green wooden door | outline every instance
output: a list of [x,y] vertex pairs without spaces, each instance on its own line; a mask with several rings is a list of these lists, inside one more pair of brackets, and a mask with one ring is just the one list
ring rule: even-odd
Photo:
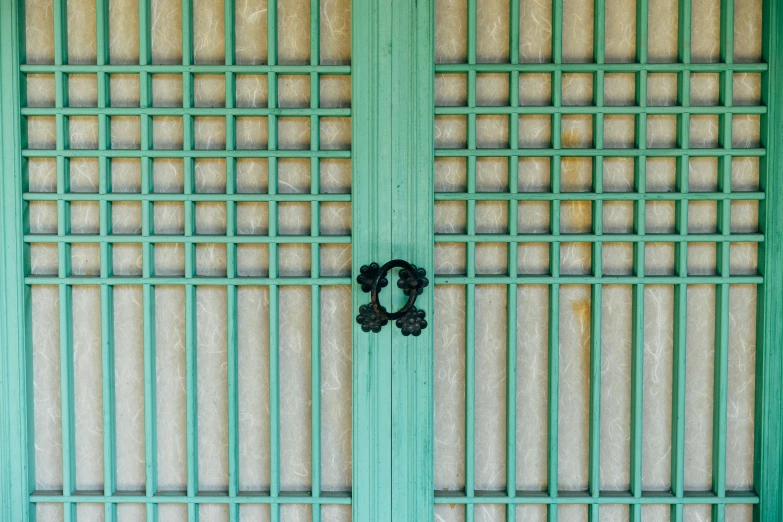
[[[0,0],[2,164],[2,352],[0,356],[0,510],[3,520],[292,521],[702,521],[778,521],[783,508],[781,413],[781,157],[780,42],[783,14],[778,1],[464,0],[37,1]],[[377,333],[363,332],[354,319],[369,298],[356,281],[363,265],[402,259],[426,270],[430,284],[416,302],[429,323],[420,336],[405,336],[391,323]],[[399,309],[406,300],[392,280],[380,299],[387,309]]]
[[62,1],[2,2],[3,226],[3,351],[2,520],[73,521],[350,520],[352,508],[352,391],[352,349],[365,354],[370,340],[352,340],[351,205],[369,177],[359,175],[352,188],[351,1]]
[[779,361],[768,359],[780,317],[769,311],[776,294],[775,256],[772,217],[779,191],[769,183],[779,175],[774,152],[779,143],[774,92],[779,92],[775,2],[627,1],[502,2],[434,0],[434,283],[434,516],[437,521],[620,520],[761,520],[780,516],[781,487],[767,459],[780,463],[779,448],[764,443],[764,430],[778,425],[780,409],[764,410],[764,396],[776,386]]
[[[425,6],[396,2],[379,7],[369,25],[392,33],[371,42],[371,80],[383,78],[377,100],[390,106],[391,122],[381,110],[378,126],[390,130],[392,156],[371,166],[394,165],[389,175],[392,254],[427,268],[435,284],[428,312],[432,331],[426,356],[410,350],[416,344],[394,332],[391,341],[391,495],[386,497],[393,520],[761,520],[780,515],[781,488],[777,476],[781,449],[764,434],[779,429],[779,407],[764,408],[764,401],[776,396],[780,363],[769,340],[781,319],[768,315],[779,281],[763,264],[775,261],[773,227],[776,132],[775,83],[775,3],[721,2],[497,2],[436,0]],[[425,219],[407,222],[425,204],[432,213],[433,239]],[[431,264],[419,257],[433,245]],[[353,264],[387,260],[369,255]],[[431,161],[413,168],[424,153]]]

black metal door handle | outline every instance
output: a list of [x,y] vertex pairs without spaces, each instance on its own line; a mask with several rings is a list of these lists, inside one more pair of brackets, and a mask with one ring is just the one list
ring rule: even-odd
[[[418,309],[414,306],[417,298],[429,284],[425,270],[417,267],[403,260],[395,259],[381,266],[376,263],[372,263],[361,267],[357,281],[361,286],[363,292],[370,293],[371,299],[370,303],[359,308],[359,315],[355,318],[364,332],[371,332],[378,333],[391,320],[396,320],[396,326],[401,329],[403,336],[413,335],[418,336],[427,325],[424,311]],[[378,297],[380,290],[388,285],[387,273],[394,268],[400,268],[398,286],[408,298],[407,303],[399,310],[395,312],[388,312],[380,303]]]

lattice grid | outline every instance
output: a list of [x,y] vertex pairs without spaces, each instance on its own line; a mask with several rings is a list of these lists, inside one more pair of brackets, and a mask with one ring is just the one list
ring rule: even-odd
[[443,0],[436,2],[435,49],[435,269],[435,519],[440,521],[477,520],[750,520],[758,497],[753,493],[755,324],[758,247],[765,237],[758,223],[765,201],[762,81],[768,65],[762,61],[761,2],[570,0],[564,2]]
[[33,383],[29,406],[34,415],[36,491],[31,496],[37,520],[307,520],[343,521],[351,518],[351,352],[350,348],[351,194],[351,129],[350,2],[309,0],[286,2],[249,1],[29,1],[26,5],[26,58],[22,64],[26,220],[25,243],[29,246],[26,285],[30,285]]

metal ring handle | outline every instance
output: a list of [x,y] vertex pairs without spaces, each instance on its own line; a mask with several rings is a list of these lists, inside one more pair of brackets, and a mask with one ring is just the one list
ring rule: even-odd
[[[415,304],[417,298],[429,284],[425,270],[417,267],[403,260],[394,259],[381,266],[376,263],[372,263],[361,267],[357,281],[361,286],[363,292],[370,293],[371,299],[369,304],[361,306],[356,320],[361,326],[363,331],[377,333],[391,320],[396,320],[396,326],[401,329],[403,336],[411,335],[418,336],[427,325],[425,311],[416,309]],[[402,308],[395,312],[389,312],[380,304],[378,296],[383,287],[388,285],[387,273],[394,268],[400,268],[399,278],[397,285],[409,299]]]

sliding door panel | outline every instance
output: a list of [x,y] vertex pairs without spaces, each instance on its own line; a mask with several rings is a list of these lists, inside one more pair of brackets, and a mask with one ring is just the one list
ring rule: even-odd
[[32,360],[31,402],[34,482],[32,511],[36,520],[164,520],[169,521],[302,520],[346,521],[351,520],[352,450],[351,249],[352,245],[351,102],[351,6],[349,1],[105,1],[26,2],[22,100],[25,221]]
[[616,0],[555,2],[439,0],[435,2],[434,206],[435,253],[434,516],[438,521],[629,520],[751,520],[759,498],[753,490],[757,286],[764,281],[759,271],[760,208],[765,197],[761,119],[766,110],[760,93],[767,64],[762,62],[761,0],[722,4],[692,0],[677,3]]

